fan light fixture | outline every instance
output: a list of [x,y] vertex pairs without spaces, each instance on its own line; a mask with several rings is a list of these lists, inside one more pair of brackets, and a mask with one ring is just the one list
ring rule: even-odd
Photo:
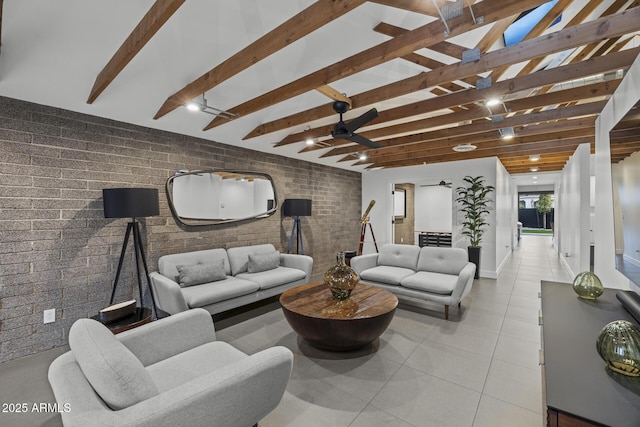
[[540,155],[538,154],[534,154],[536,155],[529,155],[529,160],[533,162],[539,161],[540,159]]
[[461,145],[454,146],[452,149],[457,152],[467,152],[475,150],[477,147],[477,146],[470,144],[459,144]]

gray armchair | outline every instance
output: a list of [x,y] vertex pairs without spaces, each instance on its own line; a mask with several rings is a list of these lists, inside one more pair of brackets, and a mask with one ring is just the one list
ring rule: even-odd
[[52,362],[48,376],[58,404],[70,410],[61,413],[64,426],[174,426],[178,425],[248,427],[256,424],[279,404],[285,390],[291,372],[293,356],[285,347],[274,347],[249,356],[226,343],[217,341],[211,316],[205,309],[192,309],[114,336],[105,326],[91,319],[81,319],[75,322],[69,333],[69,344],[72,349]]

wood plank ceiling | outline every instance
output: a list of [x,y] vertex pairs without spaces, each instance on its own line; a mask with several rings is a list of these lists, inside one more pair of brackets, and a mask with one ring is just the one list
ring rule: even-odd
[[[326,96],[326,102],[304,108],[251,127],[242,137],[251,149],[252,139],[285,132],[286,136],[275,141],[273,151],[295,144],[298,151],[370,168],[387,168],[497,156],[510,173],[560,170],[580,143],[591,143],[594,150],[594,121],[639,51],[640,0],[558,0],[519,43],[505,47],[502,37],[504,32],[522,13],[544,4],[545,0],[485,0],[481,1],[415,0],[373,0],[377,4],[425,16],[426,24],[412,28],[405,28],[382,21],[370,31],[386,36],[387,40],[263,93],[259,93],[235,106],[222,106],[226,114],[217,114],[203,130],[227,126],[230,122],[245,120],[253,114],[293,98],[316,91]],[[365,0],[319,0],[202,74],[159,104],[154,119],[161,120],[226,81],[236,78],[245,70],[361,6]],[[127,64],[170,17],[189,5],[182,0],[157,0],[142,20],[98,76],[88,102],[93,103]],[[413,76],[392,80],[363,92],[345,94],[336,89],[344,80],[394,60],[407,61],[421,68]],[[356,132],[378,143],[383,148],[371,149],[344,139],[333,139],[330,134],[338,117],[331,106],[334,99],[348,102],[353,110],[345,114],[346,122],[373,107],[379,110],[379,116]],[[626,143],[617,143],[616,154],[623,157],[638,146]],[[464,144],[476,146],[473,151],[457,152],[452,148]],[[465,47],[451,39],[471,41]],[[488,99],[498,99],[497,105],[487,106]]]

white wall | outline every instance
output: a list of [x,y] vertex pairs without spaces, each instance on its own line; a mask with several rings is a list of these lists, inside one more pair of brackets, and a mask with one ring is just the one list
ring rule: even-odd
[[640,293],[640,288],[633,285],[621,274],[615,270],[614,252],[615,253],[613,221],[612,190],[609,132],[615,125],[636,102],[640,97],[640,55],[634,62],[622,82],[609,101],[596,121],[595,188],[595,226],[594,230],[595,254],[594,272],[599,276],[605,287],[627,289],[631,288]]
[[555,212],[555,221],[559,232],[556,240],[556,244],[561,257],[573,276],[581,272],[589,270],[590,240],[589,228],[590,222],[590,144],[586,143],[578,146],[578,147],[565,166],[556,189],[557,208]]
[[415,190],[415,228],[416,232],[452,232],[452,226],[454,199],[454,193],[453,188],[437,185],[433,186],[424,186],[416,185]]
[[[464,176],[484,176],[486,184],[496,186],[497,190],[492,196],[493,201],[497,194],[501,194],[505,191],[502,187],[507,185],[505,177],[501,175],[500,184],[496,185],[497,166],[498,159],[494,157],[480,159],[369,171],[362,172],[362,209],[365,210],[372,199],[376,199],[376,204],[370,214],[370,220],[374,230],[378,246],[391,242],[392,230],[391,220],[393,212],[391,193],[393,184],[411,182],[415,183],[428,181],[435,182],[442,180],[452,183],[453,189],[464,184],[462,180]],[[501,205],[492,207],[488,220],[489,226],[483,237],[480,274],[483,277],[496,278],[498,269],[503,260],[496,261],[496,211],[502,211],[505,202],[503,196],[499,201]],[[454,247],[466,248],[468,244],[468,239],[460,234],[462,216],[455,207],[454,211],[452,229]],[[367,232],[363,253],[371,253],[375,251],[369,230]],[[509,227],[502,221],[513,222],[511,227],[515,228],[515,221],[508,221],[504,220],[509,214],[501,213],[498,218],[501,226]],[[500,257],[505,254],[500,250]],[[511,205],[512,197],[507,203]],[[513,229],[508,234],[513,234]]]
[[500,162],[496,162],[496,190],[495,194],[496,232],[496,274],[498,274],[510,256],[514,247],[517,243],[517,229],[516,225],[518,220],[517,188],[510,175]]

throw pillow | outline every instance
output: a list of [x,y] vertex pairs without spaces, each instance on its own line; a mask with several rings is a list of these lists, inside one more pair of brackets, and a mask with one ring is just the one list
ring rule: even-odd
[[140,361],[124,344],[117,339],[109,329],[102,324],[92,319],[78,319],[72,326],[69,333],[69,345],[76,360],[88,381],[96,392],[108,406],[114,410],[121,410],[160,394],[153,380]]
[[176,266],[179,273],[179,284],[181,287],[185,287],[197,285],[226,279],[226,274],[224,266],[224,260],[221,259],[209,264],[181,265]]
[[280,264],[280,253],[277,251],[271,253],[248,255],[248,273],[255,273],[270,270],[277,268]]

